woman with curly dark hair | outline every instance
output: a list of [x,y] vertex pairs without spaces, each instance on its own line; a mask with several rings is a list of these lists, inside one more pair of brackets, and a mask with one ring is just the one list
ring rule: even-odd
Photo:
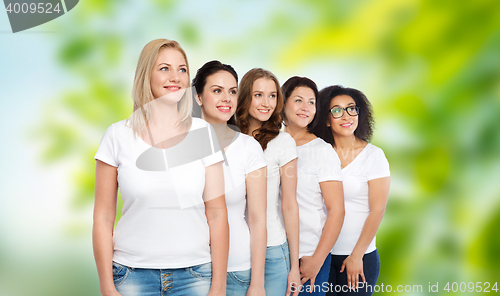
[[317,117],[313,122],[310,130],[319,137],[331,144],[336,151],[341,162],[345,207],[345,220],[339,236],[331,252],[332,256],[329,280],[331,287],[336,287],[326,295],[341,295],[353,293],[357,295],[371,295],[373,291],[369,288],[375,286],[380,272],[380,260],[375,244],[375,236],[384,214],[390,186],[390,176],[389,165],[383,150],[369,143],[373,132],[373,122],[371,105],[366,97],[361,91],[336,85],[325,88],[319,92],[319,101]]
[[[280,115],[283,107],[283,100],[278,80],[272,73],[260,68],[254,68],[245,74],[241,81],[238,92],[238,101],[236,115],[236,122],[242,133],[253,136],[263,148],[267,163],[267,244],[265,270],[265,287],[266,295],[289,295],[292,290],[297,291],[300,279],[298,255],[299,239],[298,205],[296,198],[297,172],[297,151],[295,141],[287,132],[280,132],[282,119]],[[279,201],[280,189],[281,187],[281,204]]]

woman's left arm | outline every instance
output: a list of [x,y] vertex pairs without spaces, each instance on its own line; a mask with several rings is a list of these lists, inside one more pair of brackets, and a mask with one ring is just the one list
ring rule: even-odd
[[390,177],[385,177],[381,178],[375,179],[368,181],[368,190],[369,214],[365,222],[359,238],[351,254],[344,261],[339,272],[343,272],[346,269],[348,284],[349,287],[355,288],[356,286],[360,275],[364,283],[366,282],[363,271],[363,264],[362,259],[368,247],[374,238],[384,215],[389,193],[390,183]]
[[246,295],[265,295],[264,285],[265,271],[265,265],[267,242],[266,214],[267,208],[267,168],[263,167],[247,174],[246,181],[247,198],[248,222],[250,234],[251,254],[251,280],[249,288]]
[[300,270],[303,284],[308,280],[310,280],[310,284],[313,288],[314,286],[315,279],[326,258],[331,251],[340,233],[344,221],[345,211],[344,207],[343,188],[341,181],[327,181],[319,183],[327,212],[327,216],[319,242],[313,255],[311,256],[303,256],[301,259],[301,265]]
[[229,231],[228,218],[224,192],[224,178],[222,162],[205,167],[205,187],[204,192],[205,208],[205,212],[210,231],[210,239],[212,266],[212,281],[209,296],[219,296],[226,295],[226,286],[227,268],[229,245]]

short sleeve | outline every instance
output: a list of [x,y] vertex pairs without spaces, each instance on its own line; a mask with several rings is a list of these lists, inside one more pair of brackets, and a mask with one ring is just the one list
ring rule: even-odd
[[386,177],[390,176],[389,164],[387,159],[384,154],[383,150],[377,147],[377,149],[370,156],[370,158],[372,158],[371,166],[367,174],[367,180],[369,180]]
[[280,147],[278,153],[279,161],[280,159],[279,166],[281,167],[285,165],[298,157],[296,143],[295,141],[288,133],[284,132],[280,132],[279,136],[281,136]]
[[342,181],[341,163],[339,158],[337,154],[331,145],[327,144],[320,155],[320,158],[316,160],[319,166],[318,175],[318,182],[333,181]]
[[208,156],[204,157],[201,159],[204,166],[205,167],[207,167],[216,163],[224,160],[224,158],[221,150],[216,136],[215,131],[211,125],[207,123],[207,127],[208,137],[209,143],[206,144],[210,145],[210,148],[211,152]]
[[[247,157],[246,174],[250,173],[254,171],[267,166],[267,162],[264,154],[260,144],[252,137],[246,137],[248,138],[246,142],[245,149],[246,147]],[[242,134],[238,136],[243,136]]]
[[116,145],[114,137],[114,125],[111,125],[106,131],[104,135],[101,140],[99,147],[93,159],[99,160],[114,167],[118,167],[118,164],[116,152]]

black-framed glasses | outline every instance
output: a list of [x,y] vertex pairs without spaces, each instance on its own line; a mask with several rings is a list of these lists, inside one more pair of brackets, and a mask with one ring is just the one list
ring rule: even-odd
[[334,107],[329,110],[333,117],[337,119],[342,117],[344,114],[344,112],[346,112],[351,116],[357,116],[359,113],[359,107],[357,106],[349,106],[344,108],[338,107]]

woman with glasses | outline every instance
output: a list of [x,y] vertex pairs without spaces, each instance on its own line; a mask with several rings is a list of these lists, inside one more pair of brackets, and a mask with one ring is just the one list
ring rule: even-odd
[[[369,143],[372,136],[374,122],[372,116],[371,105],[366,97],[361,91],[336,85],[325,88],[319,92],[318,120],[311,129],[314,134],[331,144],[336,151],[341,161],[345,208],[345,220],[339,236],[331,252],[332,256],[329,281],[331,289],[326,295],[342,295],[352,293],[358,295],[371,295],[372,291],[369,286],[374,287],[378,279],[380,268],[380,260],[375,244],[375,236],[384,214],[388,197],[390,182],[389,164],[382,150]],[[360,287],[356,291],[349,288]]]
[[332,146],[310,132],[308,127],[315,117],[318,91],[315,83],[308,78],[295,76],[286,81],[282,87],[285,104],[283,115],[286,130],[294,139],[297,145],[298,160],[297,199],[299,206],[299,220],[300,238],[299,250],[301,281],[303,285],[300,295],[311,295],[324,296],[328,282],[331,260],[330,252],[340,232],[344,218],[344,204],[341,177],[340,161]]

